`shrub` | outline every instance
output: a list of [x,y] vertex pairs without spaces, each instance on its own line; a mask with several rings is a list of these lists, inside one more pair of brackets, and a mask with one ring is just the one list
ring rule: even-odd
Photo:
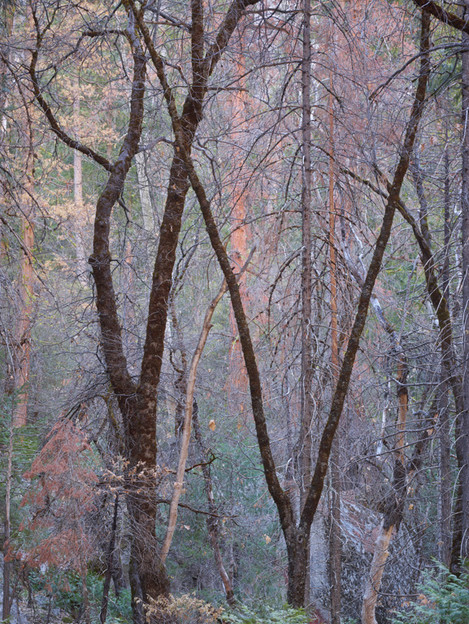
[[443,566],[439,565],[438,570],[428,574],[420,588],[420,593],[416,601],[395,615],[394,624],[467,624],[469,620],[469,570],[467,569],[458,577],[452,574]]
[[150,603],[144,605],[146,619],[149,624],[155,622],[159,624],[216,624],[223,611],[222,608],[216,608],[190,594],[185,594],[179,597],[170,596],[169,598],[162,597],[155,600],[150,599]]
[[249,608],[245,605],[242,605],[237,608],[223,614],[223,621],[227,624],[307,624],[310,620],[304,609],[297,609],[287,606],[280,608],[275,608],[265,607],[261,610],[255,611]]

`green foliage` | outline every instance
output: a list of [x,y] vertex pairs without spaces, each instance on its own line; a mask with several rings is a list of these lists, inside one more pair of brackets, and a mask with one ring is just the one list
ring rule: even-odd
[[223,615],[223,621],[227,624],[308,624],[309,618],[304,609],[296,609],[286,605],[281,608],[277,608],[265,607],[261,609],[255,610],[244,605],[241,605],[233,610],[228,612]]
[[[51,597],[54,605],[70,615],[70,620],[63,619],[63,621],[75,622],[79,616],[83,601],[82,590],[82,581],[78,573],[70,571],[65,574],[50,574],[46,576],[35,570],[30,570],[29,575],[29,584],[36,597],[40,594]],[[132,622],[132,615],[130,589],[125,589],[120,592],[118,598],[111,589],[109,596],[107,621],[116,624],[127,624]],[[103,577],[93,573],[88,573],[86,578],[93,624],[98,623],[102,603]]]
[[441,624],[467,624],[469,620],[469,569],[467,569],[458,577],[452,574],[443,566],[439,564],[439,569],[431,574],[427,574],[425,581],[421,586],[417,602],[413,603],[397,614],[394,620],[394,624],[433,624],[437,622]]
[[[113,624],[124,624],[132,622],[132,614],[130,589],[122,589],[117,597],[112,590],[109,592],[108,601],[108,606],[107,621]],[[92,573],[88,573],[87,578],[87,584],[93,620],[98,622],[102,601],[102,597],[104,580],[103,577]]]

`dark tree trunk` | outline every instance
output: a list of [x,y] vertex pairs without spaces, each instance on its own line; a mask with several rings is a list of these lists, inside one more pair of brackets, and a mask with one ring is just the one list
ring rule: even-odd
[[305,607],[305,596],[306,584],[308,576],[309,550],[309,530],[305,532],[301,532],[293,526],[289,531],[284,531],[287,549],[288,563],[288,578],[287,599],[288,603],[295,607]]

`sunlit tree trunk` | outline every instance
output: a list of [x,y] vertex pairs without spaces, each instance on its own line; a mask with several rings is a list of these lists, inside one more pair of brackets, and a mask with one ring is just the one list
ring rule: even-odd
[[[230,199],[231,211],[231,232],[230,236],[231,254],[235,272],[239,272],[248,256],[248,227],[246,223],[247,193],[242,175],[242,160],[245,152],[242,148],[246,141],[246,134],[248,130],[248,122],[246,114],[247,98],[245,80],[245,67],[243,55],[243,37],[241,36],[238,44],[240,48],[237,53],[235,61],[236,67],[237,90],[231,102],[232,116],[232,121],[235,131],[230,135],[234,145],[233,180]],[[239,429],[245,424],[246,412],[246,403],[248,395],[248,384],[236,322],[232,309],[230,309],[230,325],[232,338],[229,354],[229,365],[227,385],[228,405],[230,414],[237,417]],[[248,304],[248,292],[246,286],[246,276],[242,276],[239,285],[244,302]]]
[[32,195],[32,173],[31,168],[26,191],[22,194],[24,211],[21,216],[22,246],[18,293],[18,302],[17,323],[13,345],[14,361],[14,369],[12,373],[14,380],[15,402],[13,410],[13,427],[20,427],[25,426],[27,422],[27,412],[29,392],[31,345],[31,333],[34,299],[34,274],[33,263],[34,233]]

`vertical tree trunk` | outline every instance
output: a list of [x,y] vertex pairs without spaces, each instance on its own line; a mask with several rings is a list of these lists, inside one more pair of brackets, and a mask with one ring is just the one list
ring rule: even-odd
[[398,405],[394,451],[393,488],[387,500],[383,519],[381,524],[375,546],[370,572],[367,578],[362,607],[362,624],[376,624],[375,612],[385,565],[389,552],[389,545],[394,534],[398,529],[402,520],[406,493],[405,441],[405,433],[408,405],[407,370],[407,362],[405,356],[402,352],[398,355],[397,387]]
[[146,165],[145,152],[138,152],[135,157],[138,185],[142,215],[143,226],[146,232],[150,234],[154,234],[154,219],[153,210],[150,192],[150,182],[147,174]]
[[311,182],[311,4],[310,0],[303,0],[303,45],[301,77],[302,81],[302,151],[303,159],[301,204],[302,226],[302,244],[301,283],[302,303],[301,326],[301,420],[298,444],[299,481],[300,491],[300,507],[303,507],[311,475],[311,459],[312,445],[311,428],[313,415],[312,386],[313,375],[312,344],[312,247]]
[[[80,282],[83,286],[87,286],[88,265],[86,259],[83,238],[83,229],[85,222],[83,195],[82,153],[74,149],[74,194],[75,214],[72,225],[74,234],[77,265],[77,275]],[[80,140],[80,85],[78,76],[75,81],[74,90],[73,115],[74,129],[74,133],[77,139]]]
[[[340,525],[341,521],[341,512],[340,508],[341,502],[340,491],[341,487],[340,470],[340,435],[336,435],[332,447],[330,464],[331,478],[331,511],[330,534],[330,554],[331,616],[331,624],[340,624],[341,618],[341,558],[342,554],[341,531]],[[337,273],[335,231],[334,172],[334,118],[332,92],[332,72],[331,75],[331,92],[329,96],[329,119],[330,141],[329,176],[329,251],[330,285],[331,325],[331,358],[333,387],[337,384],[339,368],[338,316],[337,303]]]
[[[461,451],[458,456],[461,492],[461,539],[460,554],[461,558],[467,558],[469,554],[469,52],[462,52],[462,167],[461,219],[462,231],[462,299],[463,321],[463,377],[462,381],[463,393],[463,413],[458,415],[461,421],[461,425],[459,429]],[[462,32],[462,45],[467,48],[469,44],[469,35]],[[464,16],[466,20],[469,15],[469,0],[464,0]]]
[[33,260],[34,236],[32,194],[33,186],[32,182],[33,170],[32,161],[28,167],[28,181],[26,189],[22,194],[23,202],[23,213],[21,217],[22,245],[18,293],[17,323],[13,343],[13,366],[10,373],[13,379],[13,385],[12,390],[16,393],[13,411],[13,427],[20,427],[25,426],[27,422],[27,408],[28,404],[31,345],[31,335],[34,295],[34,279]]
[[5,508],[4,531],[3,566],[3,595],[2,618],[5,622],[9,621],[11,607],[10,600],[10,581],[12,561],[7,561],[5,545],[7,546],[10,538],[11,530],[11,493],[12,471],[13,447],[13,438],[14,432],[13,419],[11,419],[9,429],[9,439],[7,461],[7,469],[5,477]]
[[225,568],[222,557],[220,546],[220,537],[219,522],[216,516],[217,510],[214,499],[213,490],[210,467],[206,462],[209,454],[204,444],[198,419],[198,406],[194,400],[193,413],[194,435],[200,451],[203,463],[202,466],[202,472],[204,480],[204,487],[207,498],[209,511],[212,515],[208,517],[206,522],[212,549],[214,553],[215,562],[223,584],[227,601],[230,606],[236,605],[232,581]]
[[105,624],[106,620],[109,600],[109,593],[114,565],[114,557],[115,543],[117,528],[118,507],[119,501],[118,494],[116,494],[114,503],[113,522],[112,520],[111,534],[106,559],[106,570],[104,582],[100,614],[100,624]]
[[[300,515],[304,507],[311,478],[313,401],[312,396],[313,367],[312,350],[312,231],[311,196],[312,177],[311,164],[311,6],[310,0],[303,0],[302,55],[301,75],[302,85],[302,151],[303,159],[301,205],[302,228],[301,283],[301,378],[301,408],[299,438],[297,443],[298,455],[298,479],[300,498]],[[309,599],[309,567],[310,563],[309,530],[300,538],[295,530],[287,549],[289,558],[289,574],[288,599],[294,606],[303,606]]]
[[[451,562],[451,436],[449,410],[447,371],[442,360],[441,367],[440,400],[439,407],[439,475],[440,479],[439,516],[439,560],[449,569]],[[450,177],[448,148],[446,144],[444,158],[444,243],[443,280],[442,289],[449,308],[449,285],[450,281],[449,270],[450,236]]]
[[[231,135],[233,144],[238,147],[234,149],[233,178],[231,193],[231,232],[230,236],[231,256],[236,272],[240,271],[248,256],[248,227],[246,223],[247,192],[242,175],[242,163],[245,153],[243,148],[246,144],[245,136],[249,131],[246,115],[246,109],[247,101],[245,83],[245,65],[243,55],[243,36],[238,43],[239,48],[236,53],[236,69],[237,91],[234,95],[231,102],[232,114],[232,122],[235,130]],[[230,326],[232,339],[230,344],[227,389],[229,414],[237,419],[238,429],[246,424],[246,403],[248,395],[248,384],[236,322],[232,308],[230,308]],[[246,276],[239,281],[241,295],[247,304],[248,294],[246,286]]]

